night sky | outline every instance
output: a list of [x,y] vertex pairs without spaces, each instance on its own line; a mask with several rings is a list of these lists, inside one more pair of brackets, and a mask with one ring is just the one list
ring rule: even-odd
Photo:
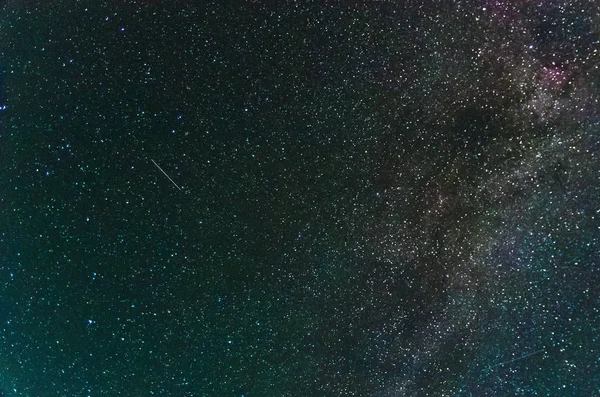
[[597,396],[600,390],[600,2],[585,0],[445,0],[315,1],[3,0],[0,4],[0,397],[88,396]]

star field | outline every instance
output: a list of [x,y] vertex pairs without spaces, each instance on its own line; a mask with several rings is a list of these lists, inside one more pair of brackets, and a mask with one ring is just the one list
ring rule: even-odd
[[600,8],[594,0],[500,0],[354,1],[343,4],[321,1],[252,2],[3,0],[0,11],[0,396],[15,396],[590,396],[600,394]]

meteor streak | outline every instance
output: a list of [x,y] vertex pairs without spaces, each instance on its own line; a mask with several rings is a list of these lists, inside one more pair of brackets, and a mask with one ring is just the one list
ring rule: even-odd
[[173,180],[156,162],[152,159],[151,160],[158,169],[170,180],[177,189],[181,191],[182,190]]

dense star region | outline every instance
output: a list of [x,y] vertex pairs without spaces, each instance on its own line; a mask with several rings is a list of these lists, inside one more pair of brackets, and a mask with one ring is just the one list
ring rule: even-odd
[[600,2],[577,0],[281,1],[241,1],[3,0],[0,9],[0,395],[7,396],[590,396],[600,394]]

